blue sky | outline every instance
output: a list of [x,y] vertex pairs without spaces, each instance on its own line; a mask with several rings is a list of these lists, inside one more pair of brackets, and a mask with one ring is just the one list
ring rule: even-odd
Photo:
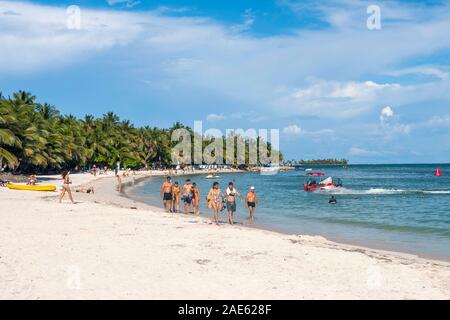
[[[204,128],[230,129],[235,128],[279,128],[281,147],[287,158],[304,158],[343,157],[359,163],[450,162],[450,1],[298,1],[294,0],[222,1],[146,1],[121,0],[71,1],[0,1],[0,90],[6,95],[21,89],[33,92],[41,102],[50,102],[63,111],[80,117],[87,113],[99,116],[111,110],[138,125],[169,126],[177,120],[193,127],[193,120],[202,120]],[[381,30],[369,30],[366,25],[368,6],[373,4],[380,6]],[[81,10],[80,30],[67,29],[67,6],[77,4]]]

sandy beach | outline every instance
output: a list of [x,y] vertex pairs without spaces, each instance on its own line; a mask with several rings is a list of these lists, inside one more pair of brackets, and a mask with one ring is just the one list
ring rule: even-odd
[[[132,200],[120,194],[116,189],[116,182],[113,176],[93,176],[89,174],[72,174],[73,187],[81,185],[95,187],[95,195],[74,193],[76,205],[70,204],[67,197],[61,205],[57,202],[58,193],[15,191],[0,187],[1,210],[0,215],[0,298],[5,299],[450,299],[450,263],[424,259],[415,256],[335,243],[320,237],[282,234],[258,229],[225,225],[217,226],[208,224],[205,218],[168,214],[159,209]],[[52,181],[56,177],[43,177],[49,179],[49,183],[60,185],[62,180]],[[133,184],[133,177],[124,178],[124,184]],[[146,178],[151,173],[141,173],[136,179]]]

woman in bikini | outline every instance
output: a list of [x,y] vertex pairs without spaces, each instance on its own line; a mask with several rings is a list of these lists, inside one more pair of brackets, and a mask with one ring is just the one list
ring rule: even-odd
[[192,189],[193,193],[193,197],[192,202],[193,206],[194,214],[199,214],[199,209],[200,195],[200,191],[198,187],[195,182],[192,184],[193,188]]
[[180,197],[181,193],[179,183],[176,181],[173,186],[172,188],[173,202],[173,212],[179,212],[180,202]]
[[74,200],[73,199],[71,190],[70,185],[72,182],[70,181],[69,172],[63,172],[62,177],[63,177],[63,181],[62,192],[60,196],[59,201],[61,203],[64,196],[66,192],[68,193],[70,201],[73,203],[71,204],[75,204]]
[[217,226],[218,224],[218,213],[222,205],[222,195],[221,191],[219,187],[219,183],[218,182],[214,182],[212,187],[210,190],[208,195],[206,199],[207,203],[206,202],[207,207],[214,210],[214,221]]

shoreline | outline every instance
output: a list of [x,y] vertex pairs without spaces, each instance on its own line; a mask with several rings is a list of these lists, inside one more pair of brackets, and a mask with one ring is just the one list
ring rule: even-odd
[[[0,189],[0,198],[8,209],[0,213],[3,219],[0,229],[0,247],[2,254],[0,261],[0,298],[50,299],[54,298],[85,299],[123,298],[168,299],[235,299],[252,297],[260,299],[450,299],[450,263],[422,258],[413,255],[379,250],[332,242],[320,236],[288,235],[272,231],[242,226],[209,225],[200,217],[167,214],[163,210],[128,198],[117,192],[114,176],[91,177],[84,175],[73,175],[74,185],[95,185],[95,195],[74,193],[76,205],[56,203],[58,194],[34,193]],[[74,289],[67,286],[67,268],[72,266],[81,273],[81,286]],[[165,173],[148,173],[124,179],[124,184],[136,184],[147,178]],[[223,277],[225,273],[233,277]]]
[[[379,245],[373,243],[355,240],[353,241],[337,237],[332,238],[311,232],[303,231],[293,233],[288,230],[281,227],[277,228],[276,226],[264,225],[250,225],[238,222],[233,226],[235,227],[239,226],[244,228],[264,230],[266,231],[273,232],[285,235],[290,235],[297,234],[305,236],[318,237],[324,238],[328,241],[333,243],[352,246],[359,248],[371,250],[375,250],[393,254],[409,255],[423,259],[442,262],[446,263],[450,263],[450,259],[446,257],[429,255],[420,253],[397,250],[393,247]],[[132,201],[142,203],[154,210],[165,212],[163,206],[146,201],[138,196],[128,193],[127,190],[131,190],[140,186],[132,184],[123,187],[121,196],[128,198]],[[188,215],[186,216],[183,212],[175,213],[185,217],[196,217],[204,219],[206,221],[212,221],[212,216],[211,212],[200,211],[200,216]],[[143,177],[140,182],[149,181],[154,177],[158,177],[162,175],[152,176]],[[191,174],[180,174],[176,176],[183,176],[199,174],[200,175],[204,173],[193,173]],[[228,224],[225,220],[221,220],[219,215],[219,221],[223,224]]]
[[[346,247],[355,251],[364,251],[381,254],[382,256],[389,255],[395,256],[401,258],[412,258],[432,262],[437,264],[441,263],[450,267],[450,261],[439,259],[432,257],[425,257],[412,253],[379,248],[374,248],[354,243],[349,243],[332,240],[320,235],[304,234],[295,234],[257,226],[252,226],[240,223],[230,226],[226,221],[219,218],[219,220],[221,227],[234,228],[239,228],[243,230],[259,230],[285,236],[304,237],[315,238],[330,244],[332,248],[341,246]],[[141,201],[138,196],[133,196],[126,192],[127,189],[136,188],[138,183],[150,180],[156,177],[166,176],[167,174],[163,173],[161,174],[144,176],[134,182],[132,181],[128,181],[124,184],[122,189],[118,196],[129,201],[126,205],[131,206],[140,205],[144,208],[147,208],[166,215],[170,215],[173,217],[179,217],[183,219],[193,219],[200,220],[204,223],[207,224],[213,220],[206,216],[204,212],[199,215],[190,214],[189,216],[181,212],[173,214],[165,212],[164,207]],[[200,174],[204,173],[195,172],[197,173],[180,174],[172,176],[186,176]],[[114,204],[119,205],[119,203],[113,203]],[[122,201],[122,207],[124,204]]]

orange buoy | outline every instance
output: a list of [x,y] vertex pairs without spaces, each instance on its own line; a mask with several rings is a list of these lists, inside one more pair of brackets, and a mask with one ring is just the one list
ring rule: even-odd
[[439,168],[437,169],[436,170],[434,175],[437,176],[443,176],[443,175],[440,169]]

